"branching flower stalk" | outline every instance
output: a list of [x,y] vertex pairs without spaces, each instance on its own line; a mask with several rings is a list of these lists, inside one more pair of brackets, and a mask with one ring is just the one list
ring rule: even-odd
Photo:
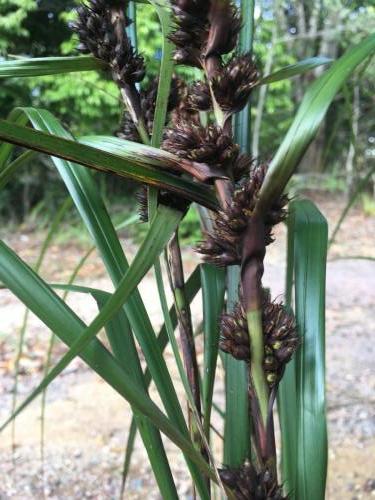
[[[245,463],[239,474],[226,470],[222,475],[223,480],[238,493],[238,498],[282,498],[281,490],[277,485],[277,474],[272,411],[277,389],[285,364],[296,349],[295,326],[290,322],[284,326],[290,357],[283,357],[282,368],[271,374],[266,371],[274,361],[266,349],[279,348],[283,353],[286,344],[277,339],[272,348],[266,345],[265,334],[273,320],[266,315],[264,323],[264,306],[262,283],[266,246],[272,242],[272,227],[285,217],[284,207],[288,201],[285,196],[280,196],[262,213],[256,212],[257,199],[266,171],[266,165],[256,165],[245,155],[240,155],[238,146],[233,143],[232,132],[232,116],[244,107],[259,76],[250,54],[235,55],[225,64],[221,57],[231,52],[236,46],[241,24],[241,18],[238,10],[230,0],[213,0],[209,2],[197,0],[172,0],[172,6],[175,18],[176,29],[171,38],[177,47],[175,54],[176,62],[202,68],[207,79],[203,82],[197,82],[191,87],[188,101],[195,111],[212,111],[216,124],[205,127],[200,124],[178,120],[167,134],[165,148],[179,156],[222,167],[229,179],[217,179],[215,183],[221,208],[214,218],[213,229],[198,248],[207,261],[222,266],[241,265],[241,302],[237,307],[241,312],[242,334],[240,340],[246,344],[247,350],[245,359],[249,365],[249,394],[258,471]],[[235,353],[242,347],[235,344],[239,340],[236,336],[229,351]],[[228,316],[226,324],[236,323],[236,318],[230,321]],[[222,349],[228,351],[226,343],[221,344]],[[233,485],[233,479],[237,477],[239,484]]]
[[[247,362],[249,369],[248,395],[252,426],[252,446],[257,454],[254,463],[244,463],[239,470],[224,468],[221,472],[221,479],[237,498],[283,499],[278,483],[272,411],[277,391],[285,366],[298,346],[294,321],[281,305],[272,303],[262,288],[263,264],[267,246],[273,242],[272,227],[284,219],[287,197],[280,194],[260,208],[258,202],[268,165],[256,163],[234,143],[232,131],[232,117],[244,108],[260,76],[250,54],[231,54],[236,47],[242,22],[239,10],[231,0],[171,0],[175,27],[169,37],[176,47],[174,55],[176,63],[197,67],[203,71],[204,81],[195,82],[189,88],[177,79],[173,80],[168,107],[170,126],[165,130],[162,149],[179,158],[179,167],[173,170],[174,175],[190,175],[200,182],[214,182],[221,209],[212,214],[211,230],[206,231],[198,249],[206,261],[219,266],[241,265],[240,301],[232,314],[225,314],[222,319],[220,348],[236,358]],[[79,20],[75,28],[80,38],[81,48],[106,62],[119,89],[127,109],[118,136],[147,144],[152,130],[155,110],[157,82],[152,82],[148,90],[138,91],[136,84],[142,81],[145,75],[144,61],[134,50],[126,34],[126,28],[130,22],[125,13],[127,2],[123,0],[91,0],[89,5],[78,8]],[[178,319],[185,368],[193,400],[190,427],[194,441],[206,459],[210,454],[204,435],[199,435],[202,430],[199,373],[189,306],[186,297],[181,253],[177,231],[169,246],[168,270]],[[164,190],[158,190],[157,203],[171,205],[184,213],[189,203]],[[142,219],[147,221],[150,201],[145,190],[140,196]],[[208,118],[207,123],[200,122],[203,111]]]
[[[174,298],[174,302],[176,309],[185,369],[191,390],[199,422],[201,422],[201,396],[199,370],[196,352],[193,328],[190,307],[186,295],[185,280],[181,252],[177,230],[168,247],[168,267],[170,283]],[[196,424],[192,409],[188,405],[189,419],[189,426],[193,440],[199,447],[203,455],[208,460],[207,452],[201,438],[201,434]]]

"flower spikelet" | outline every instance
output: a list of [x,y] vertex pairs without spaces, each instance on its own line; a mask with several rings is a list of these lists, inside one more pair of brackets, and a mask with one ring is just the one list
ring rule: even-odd
[[240,30],[241,30],[242,22],[240,11],[232,0],[210,0],[210,9],[208,15],[209,24],[210,28],[207,42],[204,50],[206,58],[212,56],[223,55],[229,53],[236,47]]
[[212,107],[212,103],[211,96],[208,84],[203,81],[197,81],[189,86],[188,91],[187,102],[190,107],[194,110],[201,111],[209,111]]
[[[262,320],[265,350],[264,357],[264,368],[268,384],[272,387],[279,382],[282,376],[285,366],[290,360],[299,345],[299,340],[295,320],[293,314],[285,308],[282,304],[271,301],[269,294],[264,292],[264,297],[262,311]],[[232,313],[223,314],[221,318],[221,333],[220,346],[221,350],[230,354],[237,359],[249,362],[250,358],[250,345],[246,313],[241,301],[236,306]]]
[[[261,164],[254,167],[251,172],[249,177],[244,179],[238,188],[234,192],[231,204],[224,210],[220,210],[215,216],[213,223],[213,232],[205,234],[205,239],[197,248],[198,252],[201,253],[206,261],[221,266],[233,265],[241,263],[242,253],[242,240],[254,211],[260,190],[264,180],[267,169],[267,165]],[[273,242],[272,231],[273,226],[282,221],[286,216],[286,211],[284,208],[288,201],[286,195],[274,201],[270,209],[265,216],[265,225],[266,231],[265,238],[266,246]],[[248,160],[246,157],[241,159],[243,163],[242,168],[246,167]]]
[[212,89],[216,100],[222,110],[228,114],[236,113],[243,109],[247,103],[250,96],[251,92],[258,80],[259,74],[251,56],[248,53],[240,56],[235,55],[215,76],[211,81]]
[[182,158],[201,163],[205,163],[225,170],[229,168],[237,158],[239,154],[239,148],[228,135],[225,134],[221,128],[213,125],[205,127],[197,123],[185,122],[176,123],[174,128],[167,129],[162,148]]
[[217,58],[232,51],[236,45],[241,25],[241,17],[238,9],[232,1],[228,0],[171,0],[175,29],[169,37],[176,46],[174,57],[177,63],[198,67],[204,66],[206,59],[212,57]]
[[114,79],[120,87],[142,81],[144,77],[145,73],[144,61],[142,57],[136,54],[129,40],[124,31],[126,27],[130,24],[130,20],[123,14],[128,3],[124,1],[118,1],[92,0],[86,5],[82,5],[77,8],[77,20],[73,25],[73,29],[78,35],[80,42],[78,47],[81,52],[86,53],[90,53],[110,66]]
[[228,468],[219,470],[220,477],[224,484],[228,487],[235,493],[236,499],[241,500],[288,500],[282,493],[282,489],[277,483],[268,469],[265,469],[259,472],[250,463],[246,463],[241,467],[236,469]]
[[170,39],[176,46],[174,57],[177,63],[200,67],[201,61],[202,47],[204,46],[208,36],[208,16],[210,1],[206,0],[171,0],[172,9],[176,28],[170,35]]
[[[152,133],[158,88],[159,83],[158,79],[153,79],[147,87],[140,92],[140,104],[142,115],[144,118],[147,131],[150,136]],[[141,142],[137,129],[128,111],[125,111],[123,115],[119,129],[115,134],[119,137],[136,142]],[[178,78],[174,77],[171,82],[171,88],[169,96],[167,112],[171,112],[178,107],[186,92],[186,86],[184,82]]]

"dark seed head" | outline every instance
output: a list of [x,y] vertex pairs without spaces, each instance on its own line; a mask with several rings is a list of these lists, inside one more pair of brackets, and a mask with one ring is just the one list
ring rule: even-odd
[[174,57],[177,63],[198,67],[202,67],[207,59],[213,57],[217,58],[232,51],[236,45],[241,25],[241,19],[239,11],[232,1],[228,0],[171,0],[172,9],[174,17],[175,29],[169,37],[176,46]]
[[222,129],[213,125],[205,127],[197,123],[181,122],[175,124],[174,129],[167,129],[162,148],[182,158],[201,163],[205,163],[212,166],[226,170],[230,167],[237,158],[239,153],[239,147],[235,144],[229,136],[224,133]]
[[211,81],[212,89],[216,100],[223,111],[228,114],[239,112],[247,103],[252,90],[258,79],[258,72],[250,54],[245,54],[241,56],[235,56],[224,66],[220,70]]
[[282,489],[277,483],[271,472],[267,468],[257,471],[253,465],[249,463],[245,463],[242,467],[236,469],[232,468],[227,468],[219,470],[220,477],[224,484],[232,490],[235,494],[236,499],[241,500],[287,500],[287,497],[283,496]]
[[[297,332],[295,320],[293,314],[289,311],[281,304],[272,302],[268,294],[264,292],[264,296],[262,312],[262,321],[265,347],[264,364],[264,368],[268,384],[272,387],[279,382],[283,373],[286,363],[288,363],[299,345],[299,340]],[[232,313],[224,314],[221,319],[221,331],[220,348],[237,359],[249,362],[250,358],[250,344],[246,314],[241,301],[237,305]]]
[[128,38],[125,33],[125,28],[130,24],[130,20],[124,15],[119,16],[114,14],[113,10],[124,12],[128,1],[112,0],[108,2],[103,0],[90,0],[89,4],[80,6],[77,10],[77,20],[72,27],[79,37],[80,42],[78,47],[81,52],[90,53],[110,66],[115,80],[120,87],[128,84],[132,84],[142,81],[145,74],[144,61],[142,57],[136,54]]
[[201,58],[202,48],[206,42],[208,34],[208,14],[210,1],[204,0],[171,0],[174,21],[176,28],[170,35],[170,39],[176,46],[174,57],[177,63],[192,66],[200,67],[201,63]]
[[209,33],[205,49],[205,56],[206,58],[219,55],[220,56],[231,52],[235,47],[237,43],[239,33],[241,29],[242,22],[240,12],[233,2],[229,0],[210,0],[210,9],[208,15],[209,27],[210,25]]
[[188,89],[188,95],[187,100],[188,104],[193,110],[202,111],[209,111],[212,107],[212,102],[209,87],[207,83],[202,81],[197,81],[192,84]]
[[[266,165],[262,164],[253,167],[248,178],[245,178],[234,192],[231,204],[225,210],[220,210],[215,216],[212,232],[205,235],[205,240],[199,245],[197,249],[199,253],[203,254],[205,261],[221,266],[240,264],[242,257],[242,242],[244,234],[249,224],[249,221],[252,216],[267,169]],[[282,221],[286,216],[286,212],[284,208],[288,201],[287,196],[283,196],[275,201],[265,217],[266,235],[266,245],[273,243],[272,230],[273,226]],[[240,157],[237,161],[242,163],[240,171],[248,164],[248,159]]]

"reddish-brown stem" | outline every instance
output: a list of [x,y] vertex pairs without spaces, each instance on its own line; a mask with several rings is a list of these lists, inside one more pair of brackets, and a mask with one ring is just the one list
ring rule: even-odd
[[[179,243],[178,232],[176,231],[168,246],[168,274],[171,288],[173,293],[180,335],[180,340],[186,374],[197,412],[196,416],[201,422],[201,408],[200,385],[199,368],[196,353],[193,328],[192,324],[190,307],[186,295],[185,283],[181,251]],[[198,428],[195,422],[193,412],[188,404],[188,417],[189,427],[193,441],[201,451],[203,457],[209,462],[209,458]],[[210,488],[209,480],[206,485]],[[194,498],[196,498],[196,493],[194,490]]]
[[225,210],[231,204],[233,191],[233,185],[231,180],[227,179],[215,179],[215,185],[216,191],[220,204],[223,210]]
[[[125,83],[120,81],[116,65],[112,65],[112,72],[114,81],[119,85],[122,98],[125,105],[129,112],[143,143],[148,144],[149,142],[149,137],[145,123],[141,107],[140,95],[134,83]],[[111,18],[119,45],[125,42],[129,45],[129,50],[134,50],[130,47],[130,43],[127,38],[126,31],[126,18],[124,9],[120,8],[111,8]]]
[[201,407],[199,381],[199,372],[196,354],[190,308],[186,296],[184,275],[181,254],[177,231],[169,244],[169,258],[172,281],[173,291],[175,299],[181,343],[186,371],[196,407],[200,416],[201,413]]
[[242,252],[242,260],[241,269],[242,287],[245,311],[254,310],[260,310],[262,306],[262,287],[261,282],[264,270],[264,265],[263,263],[266,252],[265,234],[266,234],[264,222],[262,217],[251,217],[243,239]]

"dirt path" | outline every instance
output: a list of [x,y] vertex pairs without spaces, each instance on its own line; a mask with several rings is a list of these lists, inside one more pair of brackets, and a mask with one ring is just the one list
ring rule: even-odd
[[[67,499],[86,498],[103,499],[118,498],[124,445],[131,416],[127,405],[77,359],[48,391],[44,479],[41,474],[40,457],[40,401],[34,404],[17,419],[15,464],[11,459],[9,430],[0,436],[0,499],[40,499],[43,493],[49,499]],[[327,282],[327,384],[329,428],[329,480],[327,498],[332,500],[373,498],[375,494],[375,387],[375,345],[372,339],[375,329],[375,291],[373,286],[375,275],[375,262],[363,260],[333,260],[328,263]],[[0,331],[0,415],[1,422],[11,408],[12,372],[17,335],[24,308],[6,291],[0,291],[1,322]],[[337,243],[331,248],[330,259],[348,255],[374,255],[375,219],[366,218],[355,210],[346,221]],[[23,373],[20,385],[20,398],[25,396],[38,379],[48,344],[46,331],[37,319],[31,316],[27,335],[28,347],[22,360]],[[142,444],[138,440],[126,499],[158,498]],[[268,252],[265,284],[271,287],[273,296],[282,295],[284,278],[285,235],[282,226],[278,231],[277,243]],[[53,247],[45,277],[59,281],[66,280],[80,253],[76,247]],[[92,256],[80,275],[79,283],[111,290],[111,285],[103,274],[97,258]],[[184,477],[184,464],[180,453],[173,446],[168,446],[178,484],[180,499],[190,499],[189,484]],[[9,241],[31,263],[41,240],[32,235],[14,235]],[[155,323],[160,323],[160,314],[153,283],[150,276],[141,287],[142,295]],[[89,322],[96,312],[94,302],[83,295],[69,298],[69,304]],[[332,225],[338,214],[338,200],[320,199],[320,206]],[[193,268],[196,257],[187,249],[188,268]],[[200,317],[200,299],[194,305],[195,319]],[[219,385],[216,391],[216,399],[222,402],[222,392]],[[59,344],[55,350],[56,359],[64,350]],[[171,352],[167,353],[169,366],[173,365]]]

